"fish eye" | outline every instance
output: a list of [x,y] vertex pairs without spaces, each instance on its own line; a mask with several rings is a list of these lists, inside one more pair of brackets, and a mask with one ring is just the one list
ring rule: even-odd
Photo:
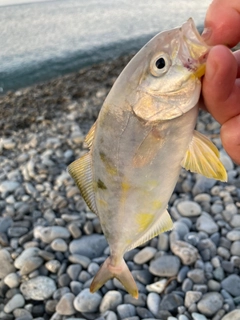
[[165,53],[160,53],[162,54],[159,54],[152,59],[150,66],[150,72],[151,72],[153,76],[158,77],[162,76],[164,74],[168,71],[171,65],[171,61],[169,55]]

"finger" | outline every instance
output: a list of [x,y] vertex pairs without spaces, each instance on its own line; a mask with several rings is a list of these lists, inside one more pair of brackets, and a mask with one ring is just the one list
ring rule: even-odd
[[221,129],[221,138],[223,146],[226,151],[236,164],[240,165],[240,114],[224,123]]
[[210,45],[223,44],[227,46],[232,47],[236,45],[240,40],[240,0],[213,0],[211,4],[208,9],[205,20],[205,29],[202,35],[205,41]]
[[206,65],[206,72],[203,81],[202,91],[205,105],[207,109],[213,116],[216,120],[222,124],[231,118],[235,116],[240,113],[240,89],[236,81],[236,78],[238,70],[238,65],[237,61],[232,53],[229,49],[225,47],[220,45],[212,48],[209,53]]

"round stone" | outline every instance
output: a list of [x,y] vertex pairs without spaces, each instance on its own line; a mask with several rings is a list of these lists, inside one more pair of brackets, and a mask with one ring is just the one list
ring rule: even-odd
[[186,292],[185,298],[184,305],[188,308],[193,304],[198,302],[201,298],[202,297],[202,293],[201,292],[193,291],[190,291]]
[[49,260],[51,261],[47,261],[45,265],[46,269],[52,273],[57,273],[60,267],[61,267],[61,263],[57,260]]
[[235,297],[240,296],[240,277],[238,275],[234,274],[232,274],[225,278],[221,283],[223,289],[224,289],[233,296]]
[[136,254],[133,259],[135,263],[139,264],[143,264],[147,262],[153,258],[157,250],[155,248],[151,247],[145,247]]
[[26,262],[27,261],[31,258],[34,257],[38,257],[38,255],[40,251],[40,249],[36,247],[29,247],[31,248],[27,248],[15,259],[14,264],[14,265],[17,269],[21,269]]
[[15,272],[15,267],[14,267],[12,259],[9,252],[5,249],[1,249],[0,252],[0,279],[2,279],[9,274]]
[[56,289],[56,285],[54,281],[50,278],[45,276],[38,276],[35,278],[33,278],[21,284],[20,289],[26,300],[31,299],[40,301],[43,300],[50,298]]
[[7,192],[12,192],[18,188],[20,184],[18,183],[20,182],[6,180],[0,183],[0,192],[4,193]]
[[209,317],[213,316],[216,312],[222,308],[223,302],[223,300],[222,295],[216,292],[211,292],[203,295],[202,299],[197,303],[197,307],[199,311],[200,312],[208,317]]
[[70,244],[69,248],[71,253],[73,254],[77,254],[85,256],[91,259],[101,256],[108,245],[104,235],[93,234],[88,236],[83,236],[79,239],[73,240]]
[[38,239],[40,239],[45,243],[50,243],[54,240],[58,238],[64,239],[68,239],[70,236],[70,232],[64,227],[60,226],[56,226],[46,227],[38,226],[34,228],[34,237]]
[[18,275],[15,273],[11,273],[7,275],[4,279],[4,283],[10,288],[14,288],[18,287],[19,283],[20,283],[20,279]]
[[75,296],[71,293],[67,293],[63,295],[60,300],[56,306],[56,312],[61,315],[71,315],[75,313],[76,312],[73,305],[73,300],[74,302]]
[[198,252],[196,248],[194,247],[189,243],[179,240],[177,240],[171,244],[171,249],[174,254],[180,258],[182,263],[185,265],[190,265],[194,263],[197,260],[198,256]]
[[203,214],[197,219],[196,223],[196,227],[198,231],[203,231],[210,235],[218,231],[218,226],[208,214]]
[[15,294],[7,303],[4,308],[4,312],[9,313],[10,313],[17,308],[20,308],[24,306],[25,305],[25,301],[22,295],[23,294]]
[[188,278],[189,278],[194,282],[192,283],[200,284],[204,284],[206,280],[205,277],[204,271],[201,269],[192,269],[194,270],[190,270],[187,274]]
[[228,240],[229,239],[231,241],[236,241],[240,240],[240,230],[232,230],[228,232],[226,236]]
[[51,248],[55,251],[66,252],[68,248],[68,247],[67,243],[62,239],[58,238],[54,240],[51,243]]
[[155,316],[156,316],[159,310],[160,301],[161,299],[159,295],[160,294],[158,294],[154,292],[150,292],[147,297],[147,306],[150,311]]
[[22,275],[26,275],[32,272],[37,269],[42,265],[43,261],[43,259],[39,257],[29,257],[28,260],[26,260],[24,261],[20,271],[21,276]]
[[162,277],[169,277],[176,276],[179,270],[180,266],[180,261],[178,257],[168,255],[164,255],[152,261],[151,261],[150,265],[149,270],[152,274]]
[[238,256],[240,256],[240,240],[236,241],[234,241],[231,246],[231,249],[230,250],[232,255],[235,256],[233,255]]
[[239,228],[240,226],[240,215],[237,214],[233,216],[230,222],[230,225],[234,228]]
[[234,310],[225,315],[222,319],[223,320],[239,320],[240,318],[240,309],[235,309],[237,310]]
[[111,290],[106,293],[101,302],[100,307],[99,309],[101,313],[104,313],[108,310],[116,310],[117,306],[121,304],[122,302],[122,296],[120,292],[113,290]]
[[178,203],[177,208],[180,214],[185,217],[195,217],[200,215],[202,210],[201,209],[200,205],[198,203],[191,201],[183,201]]
[[130,318],[135,316],[136,314],[135,307],[133,305],[129,304],[122,304],[117,307],[117,313],[120,319]]
[[82,290],[79,294],[74,300],[74,306],[77,311],[82,312],[95,312],[97,311],[102,299],[102,298],[99,293],[90,293],[89,288]]

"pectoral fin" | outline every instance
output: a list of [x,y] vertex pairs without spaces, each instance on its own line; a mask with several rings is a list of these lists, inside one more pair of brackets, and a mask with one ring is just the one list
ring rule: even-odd
[[196,131],[194,131],[193,139],[192,140],[181,164],[186,170],[190,170],[192,172],[199,173],[203,175],[208,178],[213,178],[222,181],[227,181],[227,173],[222,163],[219,158],[219,153],[216,147],[208,138]]
[[97,215],[97,209],[95,201],[95,197],[93,188],[92,177],[91,156],[88,152],[87,154],[86,154],[82,157],[76,160],[68,166],[68,171],[71,176],[80,190],[83,197],[88,206],[91,210],[93,212]]
[[130,245],[128,247],[126,251],[128,251],[144,243],[161,233],[171,230],[173,227],[173,223],[171,218],[167,210],[167,208],[160,216],[157,221],[155,221],[148,231],[139,239]]

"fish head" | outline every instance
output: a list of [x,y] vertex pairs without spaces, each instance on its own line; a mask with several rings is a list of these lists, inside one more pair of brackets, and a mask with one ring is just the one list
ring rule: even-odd
[[132,73],[129,83],[132,83],[135,90],[134,94],[130,93],[127,98],[136,116],[146,121],[155,121],[170,120],[180,116],[187,112],[195,106],[199,99],[201,88],[201,76],[203,76],[205,71],[205,63],[210,47],[205,44],[197,30],[191,17],[188,21],[178,28],[163,32],[157,35],[142,48],[133,60]]

